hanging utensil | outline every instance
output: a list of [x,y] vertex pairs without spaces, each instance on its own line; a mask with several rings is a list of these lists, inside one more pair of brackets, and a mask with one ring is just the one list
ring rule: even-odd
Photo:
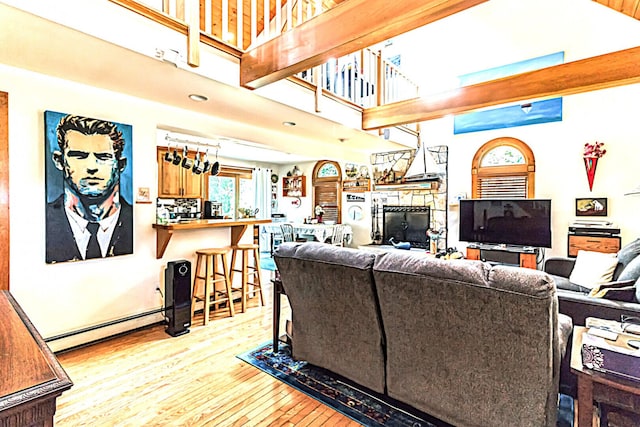
[[182,157],[178,154],[177,147],[177,145],[174,149],[173,154],[173,159],[172,163],[175,165],[179,165],[181,163]]
[[188,149],[186,145],[185,145],[183,153],[182,167],[186,169],[191,169],[193,165],[193,160],[188,157]]
[[198,148],[196,153],[195,160],[192,170],[193,173],[198,175],[202,173],[203,171],[203,166],[200,155],[199,148]]
[[173,157],[170,147],[171,144],[169,143],[167,147],[167,151],[164,156],[164,160],[169,163],[173,162]]
[[218,149],[216,149],[216,160],[212,165],[210,174],[214,176],[218,175],[220,166],[218,159]]
[[211,164],[208,159],[208,147],[205,151],[204,158],[203,167],[203,171],[201,172],[205,173],[209,172],[210,168],[211,168]]

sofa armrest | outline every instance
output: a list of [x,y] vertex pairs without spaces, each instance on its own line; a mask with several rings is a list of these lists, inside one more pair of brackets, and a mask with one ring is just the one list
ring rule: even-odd
[[575,259],[571,258],[561,257],[551,257],[546,260],[544,266],[544,270],[546,273],[567,278],[570,276],[575,264]]
[[559,312],[571,316],[574,326],[579,325],[584,326],[586,317],[594,317],[609,320],[621,321],[621,315],[640,316],[640,303],[626,302],[593,297],[577,292],[557,289],[557,293],[559,302]]

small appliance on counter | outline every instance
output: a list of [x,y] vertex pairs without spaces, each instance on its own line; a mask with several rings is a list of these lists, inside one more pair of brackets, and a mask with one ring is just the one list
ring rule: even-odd
[[181,198],[173,199],[157,198],[157,219],[158,223],[173,223],[197,220],[201,218],[201,202],[199,198]]
[[204,206],[203,219],[223,219],[221,203],[214,201],[205,201]]

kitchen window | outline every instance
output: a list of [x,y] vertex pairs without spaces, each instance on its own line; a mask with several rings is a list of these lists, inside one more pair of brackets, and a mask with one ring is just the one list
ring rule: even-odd
[[220,173],[216,176],[208,176],[207,195],[207,200],[221,203],[221,213],[225,218],[236,219],[238,216],[238,208],[251,208],[254,203],[254,189],[252,181],[252,173],[251,169],[222,166]]

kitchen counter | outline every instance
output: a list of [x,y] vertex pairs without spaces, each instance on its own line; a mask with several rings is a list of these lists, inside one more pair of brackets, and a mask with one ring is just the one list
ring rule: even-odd
[[249,225],[272,223],[271,219],[245,218],[247,219],[217,219],[185,220],[178,222],[173,222],[165,224],[151,224],[156,231],[156,258],[161,259],[170,240],[175,231],[195,229],[231,227],[231,238],[230,245],[237,244]]

